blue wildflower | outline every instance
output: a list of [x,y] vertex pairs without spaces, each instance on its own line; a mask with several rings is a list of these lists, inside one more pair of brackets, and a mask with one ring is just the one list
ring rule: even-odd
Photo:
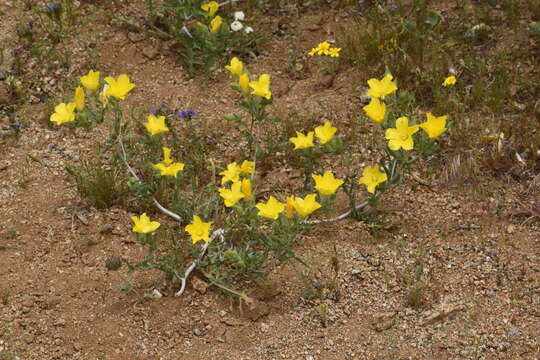
[[53,4],[47,4],[46,7],[47,9],[52,10],[57,10],[61,8],[61,4],[59,3],[55,3]]
[[193,117],[196,113],[195,111],[191,110],[186,110],[178,113],[178,116],[181,118],[189,118]]

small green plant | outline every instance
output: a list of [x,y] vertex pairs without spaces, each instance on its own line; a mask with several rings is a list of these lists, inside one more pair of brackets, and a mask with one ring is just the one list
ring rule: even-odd
[[7,229],[2,233],[2,237],[5,239],[10,240],[16,238],[18,235],[18,229],[19,229],[21,225],[19,221],[16,221],[15,223],[7,227]]
[[2,304],[2,305],[6,306],[10,303],[9,302],[11,295],[11,291],[8,289],[4,289],[6,290],[3,290],[0,296],[0,300]]
[[221,5],[215,1],[192,0],[188,1],[178,0],[167,0],[161,1],[147,0],[146,5],[148,14],[146,24],[150,31],[137,25],[131,20],[111,14],[109,15],[128,24],[133,27],[151,34],[163,39],[172,40],[178,54],[189,77],[194,77],[201,69],[206,79],[213,70],[215,62],[226,53],[242,56],[254,55],[257,50],[257,45],[262,39],[261,33],[245,23],[245,15],[243,11],[236,11],[231,14],[222,9],[226,3]]
[[78,192],[93,206],[99,209],[103,209],[122,202],[126,194],[126,177],[124,169],[120,167],[118,161],[113,161],[107,166],[100,155],[94,155],[94,158],[86,158],[81,159],[78,165],[70,165],[66,166],[66,170],[71,177],[76,182]]

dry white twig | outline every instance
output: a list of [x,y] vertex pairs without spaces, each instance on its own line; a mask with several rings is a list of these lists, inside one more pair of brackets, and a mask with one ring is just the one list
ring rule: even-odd
[[220,237],[222,241],[224,241],[224,236],[225,230],[220,228],[212,233],[211,237],[210,237],[209,241],[204,244],[201,250],[201,252],[197,260],[192,263],[185,272],[184,277],[181,278],[181,286],[178,292],[175,293],[175,296],[181,296],[185,290],[188,278],[202,258],[203,258],[210,244],[216,237]]
[[[118,136],[118,142],[121,148],[122,152],[122,159],[128,170],[133,177],[140,182],[142,181],[133,169],[129,164],[127,160],[127,156],[125,150],[122,140],[122,136]],[[171,217],[180,222],[182,221],[181,217],[177,214],[169,210],[163,206],[153,197],[152,199],[157,208],[165,214]]]

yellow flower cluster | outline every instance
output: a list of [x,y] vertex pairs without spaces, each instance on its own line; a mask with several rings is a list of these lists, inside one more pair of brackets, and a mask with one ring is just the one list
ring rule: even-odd
[[211,2],[204,3],[201,5],[201,9],[205,11],[206,11],[205,17],[213,19],[210,21],[210,32],[215,35],[218,34],[221,28],[223,21],[223,20],[219,15],[215,16],[219,8],[219,4],[215,1],[209,1]]
[[159,171],[161,176],[168,176],[177,177],[178,172],[183,171],[185,164],[180,162],[174,162],[170,157],[171,149],[163,146],[162,150],[164,155],[163,157],[163,161],[157,164],[154,164],[154,167]]
[[225,206],[230,207],[234,206],[240,199],[253,200],[252,189],[252,184],[250,178],[245,178],[241,179],[241,175],[249,175],[254,173],[254,162],[245,160],[240,166],[236,162],[230,163],[227,167],[227,169],[221,172],[222,177],[221,182],[223,186],[231,182],[230,188],[225,187],[218,189],[220,196],[224,199]]
[[[68,103],[60,103],[55,107],[55,111],[50,117],[50,121],[58,125],[65,123],[72,122],[75,120],[75,110],[82,112],[85,107],[85,93],[82,87],[77,87],[75,91],[74,100]],[[129,79],[128,75],[122,74],[116,80],[112,77],[106,77],[103,91],[100,93],[99,98],[103,105],[106,106],[108,97],[112,96],[123,101],[126,94],[130,92],[135,86]],[[83,87],[92,92],[98,91],[100,80],[100,71],[89,70],[88,74],[80,77],[80,81]]]
[[325,144],[332,140],[338,128],[333,127],[329,121],[326,121],[324,125],[318,126],[313,130],[315,131],[310,131],[306,134],[296,131],[296,137],[292,137],[288,140],[295,145],[294,150],[306,149],[314,146],[314,135],[318,138],[321,144]]
[[[191,236],[193,244],[201,240],[208,242],[210,241],[210,229],[212,222],[205,222],[198,216],[194,215],[192,223],[188,225],[184,228],[187,233]],[[147,214],[143,213],[140,217],[135,216],[131,216],[131,220],[133,221],[134,225],[131,231],[142,234],[147,234],[153,232],[159,228],[161,224],[156,221],[151,221]]]
[[340,55],[341,48],[332,48],[330,44],[326,41],[319,43],[317,47],[311,49],[308,55],[312,56],[315,55],[324,55],[332,57],[339,57]]
[[[388,148],[395,151],[402,149],[411,151],[414,147],[413,135],[421,128],[425,131],[429,138],[435,139],[443,133],[446,129],[446,122],[447,116],[436,117],[429,113],[427,115],[427,121],[419,125],[415,125],[409,126],[409,119],[406,117],[401,117],[396,120],[395,128],[386,129],[385,133],[385,137],[388,141]],[[362,108],[367,116],[376,123],[383,123],[386,119],[386,104],[382,101],[385,97],[394,93],[397,89],[397,85],[392,81],[394,76],[387,74],[380,80],[373,78],[368,81],[369,88],[367,95],[371,97],[370,103]]]
[[266,203],[262,202],[258,203],[256,206],[259,211],[258,215],[267,218],[274,220],[278,219],[279,215],[285,210],[285,216],[290,219],[294,217],[295,210],[301,217],[306,217],[322,206],[319,202],[316,201],[316,194],[308,194],[304,198],[288,196],[285,203],[280,202],[271,195]]
[[270,89],[270,75],[266,74],[260,75],[258,81],[250,81],[248,72],[244,70],[244,66],[241,60],[234,56],[231,60],[230,65],[226,65],[225,68],[233,75],[238,77],[238,85],[242,92],[247,95],[250,94],[250,88],[252,89],[251,94],[259,96],[265,98],[269,100],[272,96]]

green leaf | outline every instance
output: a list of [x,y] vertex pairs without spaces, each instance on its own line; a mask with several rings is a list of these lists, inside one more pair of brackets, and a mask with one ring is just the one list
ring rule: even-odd
[[441,16],[438,12],[434,11],[428,11],[426,18],[426,23],[427,23],[434,27],[435,26],[439,24],[441,20]]

